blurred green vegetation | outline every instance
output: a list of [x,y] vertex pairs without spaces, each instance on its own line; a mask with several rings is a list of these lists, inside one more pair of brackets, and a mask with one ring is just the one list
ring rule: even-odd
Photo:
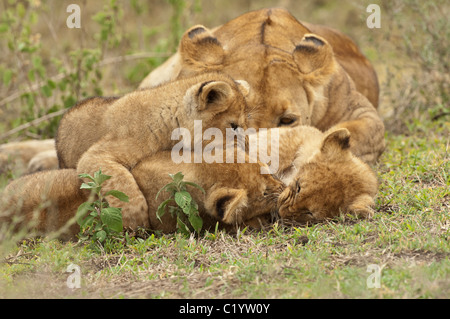
[[[332,26],[350,35],[372,61],[379,75],[381,86],[381,104],[379,110],[385,121],[388,131],[398,133],[404,132],[409,122],[439,117],[449,111],[449,64],[447,56],[447,47],[450,30],[448,21],[450,3],[444,0],[426,1],[413,0],[373,1],[347,1],[313,0],[309,1],[277,0],[212,1],[200,0],[110,0],[91,2],[79,1],[81,12],[81,29],[71,29],[66,26],[66,20],[70,14],[66,10],[68,5],[75,1],[65,0],[26,0],[20,1],[4,0],[1,6],[0,25],[0,133],[1,141],[53,137],[60,117],[49,118],[18,133],[6,136],[2,134],[20,125],[73,105],[79,100],[92,95],[116,95],[126,93],[136,88],[142,79],[176,50],[178,42],[184,30],[195,24],[203,24],[209,27],[217,26],[245,12],[266,7],[285,7],[300,20]],[[367,15],[366,8],[369,3],[378,3],[381,8],[381,29],[369,29],[366,24]]]

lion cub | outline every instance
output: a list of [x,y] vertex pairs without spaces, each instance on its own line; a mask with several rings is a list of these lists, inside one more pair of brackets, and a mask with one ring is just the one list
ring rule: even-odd
[[[75,239],[75,235],[79,232],[80,228],[75,222],[68,223],[71,218],[75,217],[79,205],[89,200],[90,194],[90,190],[80,189],[82,182],[75,169],[63,169],[61,170],[48,170],[22,176],[8,184],[1,194],[0,199],[0,234],[4,235],[12,231],[24,231],[28,234],[30,233],[37,236],[47,235],[53,232],[60,232],[59,238],[64,240]],[[64,231],[60,230],[65,226],[69,227]]]
[[280,168],[276,174],[289,186],[282,193],[278,199],[279,213],[282,219],[293,220],[302,223],[312,223],[335,217],[342,213],[351,213],[361,217],[370,217],[373,212],[372,208],[378,187],[378,182],[375,174],[369,166],[351,153],[349,148],[350,134],[347,129],[336,129],[323,133],[313,127],[302,126],[295,128],[280,129]]
[[[218,221],[222,227],[231,230],[241,225],[264,223],[277,209],[277,199],[285,186],[279,179],[269,174],[260,174],[261,167],[268,167],[261,163],[185,163],[175,164],[171,159],[171,152],[163,151],[146,158],[133,168],[131,172],[148,203],[147,223],[135,225],[169,233],[176,231],[177,219],[168,212],[161,218],[162,222],[155,215],[160,203],[167,198],[167,193],[163,193],[155,200],[158,191],[170,181],[169,173],[183,172],[186,181],[193,182],[204,188],[206,195],[193,187],[188,189],[199,207],[199,213],[203,220],[203,229],[214,227]],[[56,170],[40,172],[22,177],[9,184],[0,198],[0,226],[14,225],[16,230],[20,229],[33,230],[36,235],[44,235],[60,230],[66,225],[66,230],[61,231],[58,237],[65,240],[74,239],[80,229],[73,219],[79,206],[89,199],[89,191],[80,188],[82,182],[75,169]],[[124,221],[125,228],[131,226]]]
[[[226,128],[247,128],[246,103],[237,83],[229,77],[216,73],[210,73],[169,83],[156,88],[136,91],[119,98],[106,108],[100,126],[91,128],[93,145],[82,155],[77,165],[77,172],[92,174],[100,169],[105,174],[114,176],[103,184],[102,190],[106,192],[113,189],[119,189],[127,194],[131,200],[127,203],[122,203],[112,196],[107,199],[112,206],[122,206],[124,223],[133,228],[139,226],[148,227],[148,207],[145,198],[135,181],[130,171],[139,162],[146,157],[163,150],[169,150],[178,142],[171,139],[173,131],[178,128],[184,128],[194,132],[194,120],[201,120],[203,130],[213,127],[221,130],[224,135]],[[194,140],[194,134],[191,134],[191,146]],[[82,122],[79,126],[87,129]],[[77,135],[77,130],[72,133]]]
[[156,209],[162,201],[168,198],[168,193],[161,193],[156,202],[155,198],[158,190],[171,181],[168,175],[170,173],[182,172],[186,181],[194,182],[204,188],[206,195],[193,187],[188,190],[199,205],[200,215],[203,219],[205,229],[214,227],[219,220],[222,226],[228,230],[241,226],[249,225],[258,227],[276,214],[278,197],[285,188],[284,183],[274,175],[268,174],[261,174],[261,168],[268,170],[268,166],[260,162],[252,163],[210,163],[181,163],[177,164],[172,161],[170,152],[160,152],[138,164],[132,171],[133,175],[146,198],[149,205],[149,216],[152,229],[162,230],[164,232],[175,232],[177,222],[175,217],[168,213],[164,214],[160,221],[156,216]]

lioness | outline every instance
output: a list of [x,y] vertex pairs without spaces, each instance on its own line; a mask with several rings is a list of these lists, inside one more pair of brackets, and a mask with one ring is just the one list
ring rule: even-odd
[[[305,125],[310,125],[325,131],[331,128],[347,128],[352,134],[350,149],[354,154],[369,163],[374,163],[384,150],[384,126],[377,112],[379,91],[376,73],[370,63],[351,39],[337,30],[296,20],[290,13],[282,9],[264,9],[244,14],[219,27],[209,30],[203,26],[194,26],[186,32],[180,42],[178,52],[147,76],[140,84],[140,88],[154,87],[176,79],[213,70],[219,70],[237,79],[245,79],[252,88],[252,93],[247,98],[251,110],[250,127],[275,127]],[[48,167],[51,162],[47,162],[35,167]],[[79,152],[75,146],[72,151]]]
[[304,125],[310,125],[325,131],[331,128],[347,128],[351,133],[350,151],[368,163],[374,163],[384,150],[384,125],[377,112],[378,100],[378,83],[375,71],[352,40],[338,31],[326,27],[298,22],[288,11],[281,9],[263,9],[244,14],[215,29],[210,30],[203,26],[197,25],[186,31],[180,42],[178,52],[144,79],[139,87],[152,87],[168,81],[213,70],[223,72],[234,78],[243,79],[249,83],[252,90],[247,100],[252,111],[249,121],[249,127],[264,128]]

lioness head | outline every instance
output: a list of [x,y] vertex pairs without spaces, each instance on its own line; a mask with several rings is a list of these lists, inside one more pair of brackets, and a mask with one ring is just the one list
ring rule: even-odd
[[[332,47],[324,38],[312,33],[304,26],[284,10],[273,9],[269,11],[259,11],[252,13],[245,19],[236,19],[216,30],[212,31],[201,25],[197,25],[186,31],[181,40],[179,49],[180,67],[178,77],[183,77],[210,71],[219,71],[227,74],[234,78],[247,80],[252,90],[247,98],[250,114],[249,125],[256,128],[307,125],[311,124],[313,115],[319,118],[324,115],[312,111],[314,103],[321,103],[323,90],[335,72],[337,64],[334,59]],[[251,28],[245,25],[249,18],[254,24],[259,23],[261,28]]]
[[338,129],[324,136],[319,153],[298,168],[298,173],[293,183],[283,191],[278,200],[280,216],[284,219],[293,220],[302,223],[313,223],[337,216],[341,213],[348,213],[363,217],[368,217],[372,215],[373,199],[377,193],[378,183],[375,175],[368,165],[352,155],[349,149],[350,134],[347,129]]

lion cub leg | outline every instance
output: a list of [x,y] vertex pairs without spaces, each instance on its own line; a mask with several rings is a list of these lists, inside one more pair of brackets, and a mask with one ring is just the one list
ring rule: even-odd
[[111,190],[117,190],[126,194],[129,198],[129,202],[123,202],[112,196],[107,196],[106,199],[111,207],[115,207],[122,208],[123,222],[124,227],[128,227],[133,228],[150,226],[148,212],[148,206],[145,198],[130,171],[135,164],[129,158],[131,153],[138,161],[140,150],[131,150],[129,145],[120,139],[115,141],[103,141],[98,143],[93,146],[83,155],[78,164],[77,171],[80,174],[86,173],[92,175],[101,168],[103,174],[113,176],[102,184],[102,192],[103,194]]
[[64,170],[56,170],[44,171],[29,175],[24,176],[10,183],[4,190],[0,198],[0,224],[2,231],[7,231],[7,227],[14,231],[24,231],[28,234],[39,235],[47,235],[53,232],[57,232],[59,238],[64,240],[73,239],[79,231],[79,227],[73,219],[76,214],[78,206],[89,199],[90,192],[86,190],[81,190],[80,187],[82,182],[74,169],[68,169]]

